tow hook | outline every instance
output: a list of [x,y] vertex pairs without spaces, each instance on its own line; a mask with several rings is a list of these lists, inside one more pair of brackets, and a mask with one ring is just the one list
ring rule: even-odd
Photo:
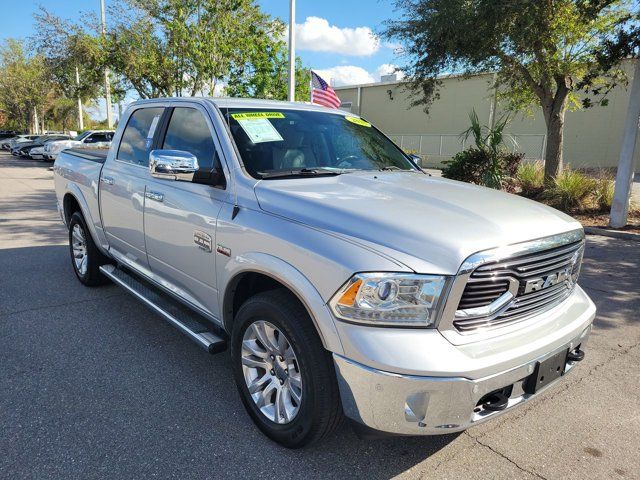
[[490,395],[482,404],[482,409],[490,411],[501,411],[507,409],[509,398],[505,394],[501,392],[497,392]]
[[570,352],[569,353],[567,357],[567,361],[574,362],[579,362],[583,360],[585,356],[585,354],[578,346],[576,349]]

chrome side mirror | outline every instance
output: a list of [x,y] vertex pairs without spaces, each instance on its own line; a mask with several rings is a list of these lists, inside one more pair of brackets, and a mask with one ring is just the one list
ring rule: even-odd
[[417,167],[422,168],[422,157],[418,155],[414,154],[409,154],[409,156],[410,158]]
[[152,150],[149,156],[149,167],[151,176],[161,179],[191,182],[199,167],[197,158],[189,152],[177,150]]

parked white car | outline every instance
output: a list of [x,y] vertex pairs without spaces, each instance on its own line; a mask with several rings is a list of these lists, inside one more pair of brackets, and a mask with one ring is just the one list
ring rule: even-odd
[[109,148],[115,131],[105,130],[90,130],[82,133],[70,140],[66,140],[49,142],[44,146],[43,154],[43,158],[47,160],[55,160],[59,153],[63,150],[71,148]]
[[4,150],[11,150],[16,147],[19,143],[29,142],[37,138],[39,135],[17,135],[17,136],[4,140],[0,143],[0,147]]
[[44,157],[44,150],[46,143],[45,145],[38,147],[32,148],[29,153],[29,157],[32,159],[37,160],[42,160]]

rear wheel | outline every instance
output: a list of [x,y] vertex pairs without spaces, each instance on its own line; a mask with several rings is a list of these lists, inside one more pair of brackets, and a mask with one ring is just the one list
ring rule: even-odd
[[235,319],[231,341],[231,351],[235,379],[243,404],[255,423],[268,437],[289,448],[298,448],[319,440],[335,429],[342,417],[337,381],[331,355],[324,349],[309,315],[299,301],[287,291],[283,289],[261,293],[247,300],[240,309]]
[[108,258],[103,255],[97,248],[87,228],[83,217],[80,212],[75,212],[71,217],[69,224],[69,242],[72,265],[75,273],[80,282],[87,286],[95,286],[107,283],[108,279],[101,274],[99,270],[100,266],[108,263]]

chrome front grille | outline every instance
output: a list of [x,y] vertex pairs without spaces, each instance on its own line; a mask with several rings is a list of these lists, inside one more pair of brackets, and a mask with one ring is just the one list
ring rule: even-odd
[[564,245],[488,261],[481,264],[471,271],[458,305],[453,324],[457,330],[464,333],[504,326],[530,317],[549,309],[565,300],[572,291],[578,276],[585,242],[581,239]]

